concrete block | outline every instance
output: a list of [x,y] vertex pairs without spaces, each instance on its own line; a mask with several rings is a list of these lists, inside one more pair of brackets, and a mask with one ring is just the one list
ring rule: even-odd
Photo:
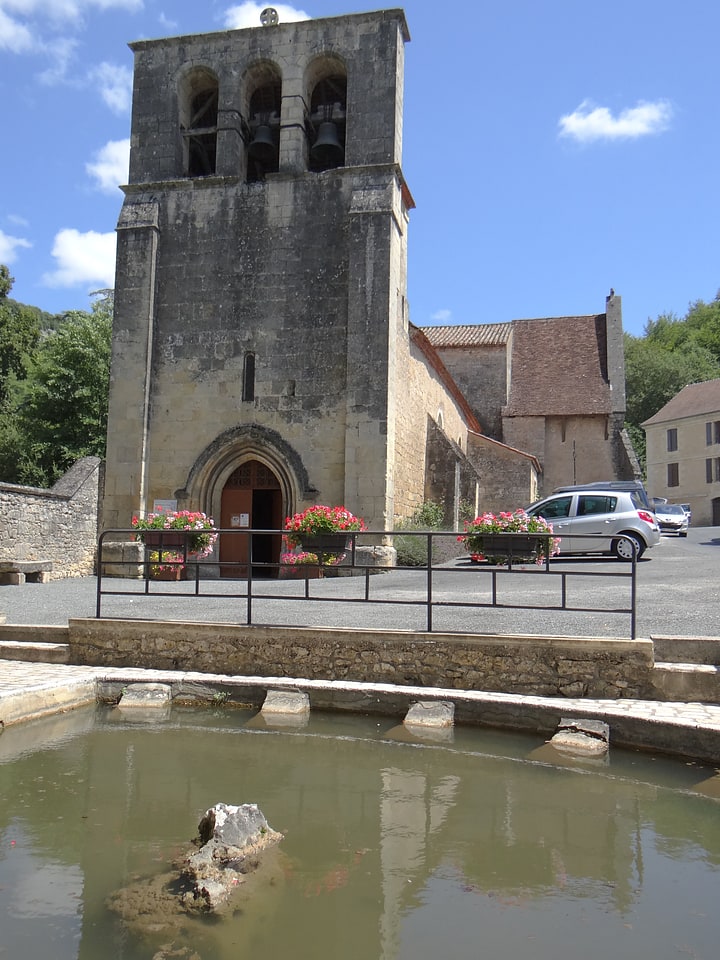
[[308,694],[303,692],[295,691],[269,690],[260,712],[265,716],[276,715],[307,716],[310,711],[310,703]]
[[443,728],[452,727],[454,722],[454,706],[453,702],[437,701],[415,702],[407,712],[404,722],[407,725],[426,727]]
[[124,708],[131,707],[164,707],[172,701],[172,691],[170,685],[158,683],[139,683],[129,685],[123,693],[119,704]]

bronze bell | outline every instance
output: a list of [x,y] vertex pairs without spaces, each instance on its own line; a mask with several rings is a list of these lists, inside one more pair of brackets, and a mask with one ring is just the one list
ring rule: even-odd
[[344,149],[338,138],[336,124],[332,121],[320,122],[317,139],[311,149],[311,159],[319,165],[326,167],[334,166],[342,163],[344,155]]
[[276,147],[272,135],[271,129],[268,125],[262,124],[257,127],[254,138],[248,146],[248,156],[252,159],[265,163],[272,162],[276,155]]

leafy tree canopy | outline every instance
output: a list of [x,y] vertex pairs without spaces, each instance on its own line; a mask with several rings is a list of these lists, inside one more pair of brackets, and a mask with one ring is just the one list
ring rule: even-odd
[[[90,455],[105,456],[113,300],[112,291],[97,291],[90,312],[70,311],[53,317],[21,304],[19,314],[28,324],[27,349],[19,352],[10,376],[2,380],[2,351],[0,347],[0,386],[6,386],[0,423],[0,477],[5,481],[44,487],[50,486],[79,458]],[[0,289],[11,289],[12,279],[6,269],[0,269]],[[0,334],[3,320],[3,302],[0,298]]]
[[625,334],[625,363],[627,404],[626,424],[640,461],[644,465],[645,444],[642,423],[657,412],[686,385],[720,377],[720,292],[710,304],[698,301],[690,306],[686,317],[679,318],[672,314],[665,314],[647,322],[643,338]]
[[8,298],[15,279],[10,275],[7,266],[0,264],[0,407],[6,403],[13,379],[20,380],[26,377],[29,357],[39,340],[42,314],[37,308],[26,306]]

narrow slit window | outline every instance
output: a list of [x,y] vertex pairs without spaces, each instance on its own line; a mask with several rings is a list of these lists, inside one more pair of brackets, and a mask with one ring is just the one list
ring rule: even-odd
[[243,379],[242,400],[245,402],[254,401],[255,397],[255,353],[246,353],[243,366]]

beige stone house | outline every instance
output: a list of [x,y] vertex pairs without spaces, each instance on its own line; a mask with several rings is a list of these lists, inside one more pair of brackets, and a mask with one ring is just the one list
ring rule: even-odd
[[[623,404],[620,301],[610,299],[606,315],[490,325],[487,344],[453,344],[445,328],[417,328],[410,322],[407,286],[408,223],[414,202],[401,170],[403,59],[409,33],[403,10],[393,10],[132,43],[135,60],[129,182],[119,220],[107,459],[102,527],[126,528],[134,514],[149,512],[158,501],[204,511],[223,527],[280,528],[284,517],[315,503],[343,504],[379,531],[390,528],[427,499],[442,500],[453,523],[462,500],[477,508],[510,508],[530,503],[544,484],[622,475],[617,443]],[[546,360],[554,344],[553,364],[535,368],[531,355],[544,343]],[[229,539],[220,537],[219,560],[236,561]],[[273,561],[280,550],[279,538],[266,558]]]
[[691,504],[693,525],[720,525],[720,378],[686,386],[654,415],[643,423],[647,440],[647,470],[648,490],[652,496],[663,497],[671,502]]

